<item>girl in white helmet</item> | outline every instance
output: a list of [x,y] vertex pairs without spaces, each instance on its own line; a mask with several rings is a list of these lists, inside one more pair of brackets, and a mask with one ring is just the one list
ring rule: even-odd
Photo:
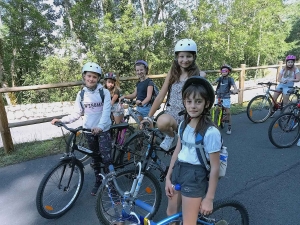
[[98,175],[101,172],[100,167],[101,162],[105,165],[105,173],[108,173],[108,167],[111,163],[111,139],[109,130],[111,125],[111,121],[110,117],[111,111],[111,100],[109,91],[102,86],[99,82],[101,77],[102,71],[101,67],[95,63],[89,62],[84,65],[82,69],[82,75],[84,86],[82,90],[78,92],[75,102],[74,109],[71,114],[60,119],[54,119],[50,122],[53,124],[58,121],[65,123],[71,123],[79,119],[83,114],[83,127],[91,130],[93,134],[85,134],[89,145],[90,149],[97,153],[97,156],[93,157],[91,165],[93,167],[96,178],[95,184],[90,194],[95,195],[102,182],[102,177]]
[[175,147],[177,142],[177,135],[174,134],[177,128],[179,123],[183,120],[183,115],[177,115],[184,110],[184,107],[182,101],[181,93],[183,85],[188,78],[192,76],[205,76],[205,73],[200,71],[198,67],[195,62],[197,54],[197,46],[195,42],[191,39],[183,39],[178,41],[174,48],[175,58],[172,65],[170,70],[158,95],[155,99],[148,115],[145,119],[152,123],[153,116],[163,101],[168,92],[167,100],[166,113],[162,115],[158,118],[157,125],[158,129],[166,134],[165,138],[161,144],[160,147],[167,151]]

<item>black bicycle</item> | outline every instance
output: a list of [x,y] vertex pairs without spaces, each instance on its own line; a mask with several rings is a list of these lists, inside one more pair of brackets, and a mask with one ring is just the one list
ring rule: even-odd
[[[59,127],[63,127],[72,133],[73,135],[71,148],[69,152],[64,154],[60,159],[59,163],[48,171],[42,180],[37,191],[36,202],[37,210],[42,217],[49,219],[57,218],[65,214],[75,203],[82,189],[84,178],[84,165],[76,156],[76,152],[80,152],[90,157],[93,157],[95,153],[86,146],[77,145],[77,132],[91,132],[91,130],[80,127],[75,129],[67,127],[64,123],[58,122],[54,124]],[[117,146],[118,148],[113,149],[113,165],[117,168],[121,168],[132,163],[134,158],[126,156],[126,151],[123,150],[123,146]],[[122,130],[129,127],[128,122],[110,126],[110,131]],[[101,165],[102,169],[105,166]]]

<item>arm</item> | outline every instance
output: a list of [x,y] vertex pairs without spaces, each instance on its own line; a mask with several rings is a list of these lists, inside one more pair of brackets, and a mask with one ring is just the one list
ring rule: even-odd
[[132,99],[136,98],[137,94],[137,88],[135,88],[134,92],[131,94],[127,95],[123,95],[120,99],[126,98],[127,99]]
[[105,96],[103,102],[103,109],[101,117],[97,127],[101,129],[102,132],[104,129],[105,124],[107,124],[107,121],[110,121],[111,109],[111,105],[110,94],[108,90],[106,89],[104,89],[104,92]]
[[300,80],[300,73],[299,69],[296,69],[295,74],[295,76],[293,80],[291,81],[295,82],[299,82]]
[[118,98],[118,95],[116,94],[114,94],[112,99],[111,100],[111,105],[115,105],[114,104]]
[[181,140],[179,136],[178,137],[178,141],[174,152],[171,159],[168,171],[166,177],[166,183],[165,188],[166,194],[170,199],[173,196],[174,192],[173,187],[171,181],[171,177],[174,165],[178,157],[178,155],[181,149]]
[[147,97],[141,102],[143,106],[144,105],[146,104],[151,100],[154,87],[152,86],[148,86],[147,89]]
[[167,76],[161,89],[158,95],[155,99],[155,101],[154,101],[150,110],[148,116],[151,117],[155,114],[156,111],[159,107],[163,101],[168,91],[169,85],[170,75],[171,77],[170,71],[169,71]]
[[71,123],[79,119],[81,116],[83,112],[82,106],[81,105],[81,101],[80,92],[79,92],[76,97],[75,103],[74,105],[74,109],[72,113],[70,115],[66,116],[65,116],[59,120],[60,119],[53,119],[51,122],[51,124],[53,124],[58,121],[60,121],[64,123]]

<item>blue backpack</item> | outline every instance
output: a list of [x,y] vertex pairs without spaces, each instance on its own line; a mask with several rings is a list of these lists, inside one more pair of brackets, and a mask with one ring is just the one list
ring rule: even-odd
[[[208,177],[209,179],[209,173],[211,168],[210,166],[210,162],[207,160],[204,148],[204,137],[207,130],[210,126],[209,126],[205,128],[203,136],[199,133],[195,136],[195,144],[188,143],[183,140],[183,135],[184,129],[185,129],[187,124],[186,124],[184,120],[179,126],[179,132],[182,146],[183,145],[187,145],[195,147],[198,158],[202,166],[204,166],[207,172]],[[223,146],[223,144],[220,150],[220,164],[219,175],[219,179],[225,176],[227,167],[227,162],[228,156],[227,147]],[[222,142],[223,143],[223,139]]]

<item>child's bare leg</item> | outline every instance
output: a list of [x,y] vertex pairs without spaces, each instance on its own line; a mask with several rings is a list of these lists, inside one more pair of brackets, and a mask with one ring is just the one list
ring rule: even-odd
[[[182,197],[180,192],[174,190],[174,196],[173,194],[172,198],[168,198],[168,204],[167,211],[167,215],[170,216],[179,212],[182,199],[181,199]],[[170,225],[175,225],[180,223],[173,222],[175,223],[170,223]]]
[[157,124],[158,129],[162,132],[167,134],[168,136],[173,137],[174,137],[174,131],[178,130],[177,129],[177,123],[175,119],[170,115],[166,114],[164,114],[160,116],[159,117],[156,124]]
[[199,212],[200,206],[202,199],[203,198],[191,198],[183,196],[182,197],[182,206],[183,220],[183,224],[186,225],[196,225]]

